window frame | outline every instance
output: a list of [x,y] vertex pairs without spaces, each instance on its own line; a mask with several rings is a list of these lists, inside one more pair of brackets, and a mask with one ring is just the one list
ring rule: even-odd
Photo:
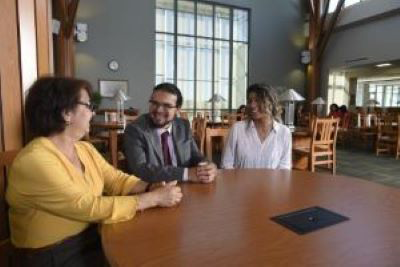
[[[233,107],[233,60],[234,44],[238,44],[241,43],[247,45],[246,54],[246,64],[245,75],[246,81],[244,90],[247,89],[249,82],[249,70],[250,66],[249,62],[251,23],[251,10],[248,8],[225,4],[207,1],[193,0],[182,0],[195,3],[193,12],[194,18],[194,34],[190,34],[178,33],[178,13],[180,12],[178,9],[178,0],[173,0],[174,32],[160,31],[157,28],[157,22],[156,20],[155,35],[155,42],[157,42],[157,35],[173,36],[173,60],[174,64],[173,68],[173,83],[178,85],[178,37],[187,37],[195,39],[193,48],[194,52],[194,58],[193,62],[194,66],[193,75],[193,106],[188,108],[182,108],[182,110],[195,113],[198,111],[209,111],[216,110],[215,103],[212,102],[211,108],[198,108],[197,97],[197,84],[198,78],[197,67],[198,61],[197,57],[199,40],[211,40],[212,44],[212,68],[211,72],[212,76],[211,81],[211,96],[215,95],[215,84],[216,80],[215,73],[216,42],[229,42],[229,67],[228,104],[228,109],[219,109],[223,110],[235,111],[237,107]],[[198,4],[212,5],[212,37],[198,35],[197,29],[198,19],[198,15],[197,10]],[[229,9],[229,39],[219,38],[215,37],[215,31],[216,9],[219,7]],[[234,31],[233,27],[234,23],[234,10],[246,11],[247,15],[247,41],[238,41],[234,40]],[[157,67],[157,43],[154,50],[156,51],[155,62]],[[155,82],[156,84],[158,75],[156,66],[155,73]],[[158,8],[156,1],[155,11],[156,13]]]

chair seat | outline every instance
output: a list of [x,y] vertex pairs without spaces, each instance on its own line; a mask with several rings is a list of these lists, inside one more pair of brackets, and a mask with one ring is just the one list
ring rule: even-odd
[[[318,145],[320,146],[315,146],[314,152],[314,156],[320,156],[331,155],[333,154],[331,150],[330,150],[328,145],[324,146],[322,145]],[[301,148],[301,147],[299,148],[294,148],[293,150],[299,153],[308,154],[310,153],[310,148],[305,147]]]

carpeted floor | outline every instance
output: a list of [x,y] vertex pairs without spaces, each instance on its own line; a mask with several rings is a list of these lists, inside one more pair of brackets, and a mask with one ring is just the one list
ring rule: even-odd
[[356,177],[367,180],[383,184],[400,188],[400,159],[397,161],[393,155],[383,155],[377,156],[370,150],[368,151],[360,149],[349,149],[337,148],[337,174]]
[[[338,147],[337,150],[337,175],[342,175],[355,177],[386,185],[400,188],[400,159],[397,161],[393,155],[386,155],[376,156],[371,147],[367,148],[345,149]],[[217,163],[220,167],[221,154],[216,152],[213,156],[213,161]],[[327,170],[322,168],[317,171],[327,172]]]

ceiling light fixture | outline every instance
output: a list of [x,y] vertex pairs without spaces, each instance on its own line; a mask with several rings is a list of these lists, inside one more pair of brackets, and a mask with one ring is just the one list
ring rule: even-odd
[[387,67],[393,65],[390,63],[384,63],[380,64],[377,64],[376,67]]

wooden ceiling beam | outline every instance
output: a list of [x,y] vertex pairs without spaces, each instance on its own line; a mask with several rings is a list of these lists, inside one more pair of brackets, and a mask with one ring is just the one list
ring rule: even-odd
[[65,27],[65,34],[67,38],[70,38],[72,34],[75,22],[77,11],[79,3],[79,0],[71,0],[70,4],[69,2],[67,9],[68,8],[66,16],[67,16],[67,21]]
[[318,34],[318,40],[317,45],[318,47],[321,43],[322,38],[325,25],[325,23],[329,8],[330,0],[325,0],[323,13],[322,14],[322,18],[321,16],[320,22]]
[[319,47],[318,55],[317,56],[319,61],[327,45],[329,39],[333,31],[334,27],[335,26],[339,15],[345,0],[339,0],[339,1],[333,14],[329,22],[327,30],[325,34],[323,34],[323,38]]
[[310,11],[311,14],[309,15],[314,16],[315,15],[314,0],[309,0],[308,3],[309,3]]

